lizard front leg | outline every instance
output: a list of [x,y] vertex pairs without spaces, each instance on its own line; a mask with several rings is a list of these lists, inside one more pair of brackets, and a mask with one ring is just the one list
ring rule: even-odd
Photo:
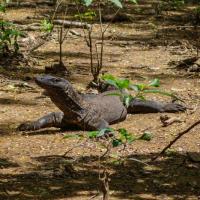
[[61,112],[52,112],[35,121],[31,122],[23,123],[17,128],[19,131],[29,131],[38,130],[43,128],[52,127],[62,128],[64,124],[63,125],[63,120],[64,114]]

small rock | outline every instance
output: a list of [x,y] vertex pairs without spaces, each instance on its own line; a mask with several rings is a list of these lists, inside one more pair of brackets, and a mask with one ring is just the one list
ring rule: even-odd
[[193,65],[189,67],[187,71],[190,72],[199,72],[200,70],[200,66],[197,64],[193,64]]

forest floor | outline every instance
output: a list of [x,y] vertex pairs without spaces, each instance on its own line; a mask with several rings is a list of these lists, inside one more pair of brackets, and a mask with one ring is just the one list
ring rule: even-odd
[[[171,22],[163,22],[156,23],[156,28],[151,28],[154,21],[153,17],[145,17],[138,22],[112,24],[106,35],[104,65],[104,72],[120,77],[127,78],[136,83],[142,82],[146,83],[155,78],[160,78],[162,90],[176,92],[190,109],[184,113],[166,114],[170,117],[180,117],[182,121],[163,128],[160,119],[161,113],[155,114],[145,114],[129,115],[125,121],[111,127],[116,128],[126,128],[129,132],[139,136],[146,130],[152,133],[153,137],[152,141],[136,141],[127,146],[126,150],[122,152],[122,147],[114,148],[112,153],[121,155],[125,158],[134,158],[148,163],[148,165],[129,159],[122,164],[113,162],[110,157],[104,162],[110,174],[109,190],[111,199],[136,199],[140,200],[159,199],[200,199],[200,162],[191,161],[191,155],[195,153],[199,160],[200,154],[200,134],[199,127],[195,128],[179,140],[166,155],[155,161],[149,161],[152,157],[168,144],[178,133],[199,119],[200,113],[199,107],[200,101],[200,82],[198,74],[187,73],[186,71],[178,71],[170,67],[169,62],[183,59],[196,54],[191,37],[187,37],[190,31],[172,30],[162,33]],[[49,99],[42,94],[42,89],[35,84],[33,79],[36,75],[44,73],[44,67],[49,66],[58,60],[59,50],[55,32],[55,39],[48,42],[36,51],[33,56],[37,62],[33,67],[23,66],[22,62],[17,70],[8,71],[1,67],[0,82],[0,200],[29,200],[100,199],[98,170],[99,166],[99,157],[105,149],[90,140],[83,146],[75,148],[67,154],[67,158],[61,157],[65,152],[82,142],[75,138],[62,139],[64,134],[85,134],[81,131],[61,132],[57,129],[48,129],[39,131],[21,133],[15,130],[20,123],[36,119],[50,112],[58,110]],[[89,50],[82,37],[70,35],[63,45],[64,62],[71,73],[69,79],[77,90],[84,92],[87,85],[91,80],[89,60]],[[27,17],[35,14],[34,9],[27,8],[23,9],[10,9],[6,16],[10,20],[27,21]],[[150,95],[149,98],[164,101],[170,101],[170,99],[159,95]],[[99,29],[97,24],[94,28],[94,35],[98,37]],[[168,13],[169,18],[175,15],[179,16],[178,12]],[[80,29],[72,28],[75,32],[82,33]],[[29,32],[34,36],[38,34],[37,32]],[[180,25],[176,21],[173,26]]]

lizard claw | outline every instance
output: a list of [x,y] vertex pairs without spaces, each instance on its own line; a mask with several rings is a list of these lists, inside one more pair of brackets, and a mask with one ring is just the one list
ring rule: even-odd
[[104,131],[106,132],[102,135],[97,137],[97,139],[106,139],[110,138],[114,136],[114,132],[109,130],[108,131]]
[[20,124],[17,128],[18,131],[27,131],[34,130],[34,127],[31,123],[28,122]]
[[186,107],[180,104],[174,103],[170,103],[166,104],[163,110],[165,112],[169,112],[173,113],[178,112],[182,112],[186,110]]

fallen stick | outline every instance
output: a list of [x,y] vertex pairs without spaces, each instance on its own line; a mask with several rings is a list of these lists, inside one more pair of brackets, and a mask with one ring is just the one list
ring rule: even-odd
[[[168,30],[181,29],[189,29],[194,28],[194,26],[188,26],[190,25],[186,26],[188,25],[185,25],[181,26],[171,26],[159,28],[157,29],[162,31],[163,30]],[[195,26],[195,27],[200,28],[200,26]]]
[[34,24],[20,25],[19,23],[18,28],[22,31],[34,31],[41,30],[41,24],[37,23],[32,23]]
[[52,33],[48,33],[42,36],[39,36],[37,39],[36,37],[37,43],[33,45],[33,46],[29,48],[29,53],[31,53],[43,45],[47,42],[51,40],[52,39],[51,34]]
[[200,120],[196,122],[189,127],[185,130],[181,132],[176,136],[178,137],[174,137],[176,138],[172,140],[160,153],[151,159],[153,162],[155,160],[166,152],[166,150],[172,146],[175,142],[181,138],[181,137],[192,129],[199,124],[200,124]]
[[62,25],[66,28],[76,27],[77,28],[83,28],[90,29],[91,27],[91,25],[86,23],[74,21],[64,20],[55,20],[52,22],[56,25]]
[[50,1],[43,1],[41,2],[11,2],[6,5],[9,7],[37,7],[39,5],[44,5],[51,6],[55,5],[55,3]]
[[[91,25],[85,22],[73,21],[68,20],[56,19],[57,20],[53,20],[53,24],[56,25],[60,25],[65,27],[66,28],[81,28],[90,29],[91,27]],[[28,19],[34,19],[35,23],[38,24],[42,21],[40,20],[44,20],[46,18],[44,17],[28,17]],[[19,24],[21,23],[21,21],[17,21],[13,20],[12,22]]]

